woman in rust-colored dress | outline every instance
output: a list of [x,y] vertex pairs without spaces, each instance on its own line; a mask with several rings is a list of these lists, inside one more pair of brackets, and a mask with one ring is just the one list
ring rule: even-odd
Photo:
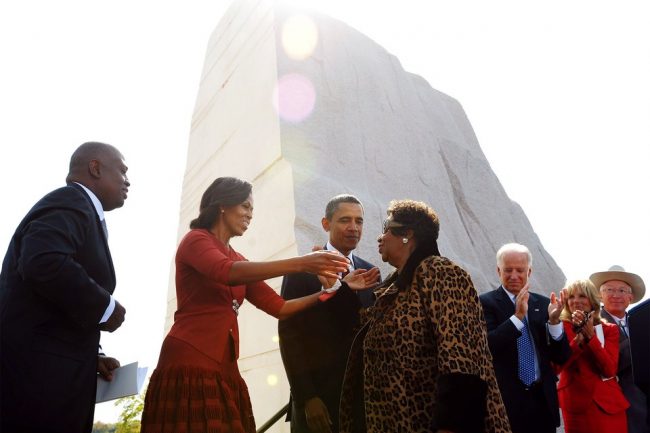
[[244,235],[252,218],[253,202],[250,184],[239,179],[226,177],[216,179],[203,194],[199,216],[189,224],[191,229],[180,242],[175,259],[176,269],[177,310],[174,317],[174,324],[163,342],[157,367],[152,375],[146,395],[142,423],[142,433],[208,433],[254,433],[255,427],[248,391],[237,367],[239,340],[237,316],[239,308],[245,300],[274,317],[284,318],[318,303],[318,293],[286,302],[263,280],[294,272],[310,272],[333,278],[348,267],[344,257],[329,252],[316,252],[289,259],[265,262],[249,262],[229,245],[231,237]]

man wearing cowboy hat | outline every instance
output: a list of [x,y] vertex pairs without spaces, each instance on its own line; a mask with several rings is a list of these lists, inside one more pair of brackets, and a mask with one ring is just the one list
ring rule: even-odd
[[[619,352],[618,377],[621,388],[630,405],[627,411],[628,433],[649,433],[650,429],[648,425],[646,395],[634,384],[633,369],[630,348],[629,332],[630,332],[626,310],[630,304],[640,301],[645,293],[645,286],[643,280],[636,274],[624,271],[621,266],[612,266],[608,271],[594,273],[589,278],[599,289],[604,306],[600,315],[610,322],[619,326],[620,335],[619,342]],[[640,368],[648,368],[646,365]]]

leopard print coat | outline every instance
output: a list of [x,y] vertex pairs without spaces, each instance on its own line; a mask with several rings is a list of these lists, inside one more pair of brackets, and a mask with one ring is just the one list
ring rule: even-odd
[[439,429],[477,433],[475,425],[484,425],[484,431],[491,433],[507,433],[511,431],[505,409],[494,374],[483,313],[477,294],[470,277],[464,270],[446,258],[433,256],[423,259],[415,270],[411,284],[402,291],[394,284],[377,290],[376,304],[362,313],[362,327],[354,342],[348,361],[341,399],[340,418],[340,433],[434,432]]

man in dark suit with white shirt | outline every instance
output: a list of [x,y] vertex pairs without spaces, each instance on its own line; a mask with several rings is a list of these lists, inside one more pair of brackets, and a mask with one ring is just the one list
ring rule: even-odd
[[532,255],[526,246],[512,243],[503,246],[497,253],[497,270],[501,283],[501,287],[480,296],[488,331],[488,342],[493,358],[494,369],[513,433],[553,433],[560,424],[558,400],[556,385],[557,378],[552,369],[551,362],[563,364],[570,355],[570,348],[559,317],[565,300],[551,293],[551,299],[528,291],[528,279],[532,271]]
[[[353,337],[353,331],[358,321],[358,311],[351,309],[342,316],[329,308],[327,301],[290,318],[279,322],[280,349],[291,390],[291,405],[287,419],[291,421],[291,433],[321,433],[338,432],[338,407],[341,388],[347,357]],[[372,264],[352,254],[359,242],[363,231],[364,217],[363,206],[357,198],[351,195],[337,195],[328,202],[322,222],[323,229],[329,233],[329,240],[325,248],[339,252],[350,259],[351,270],[374,268]],[[318,292],[323,288],[317,276],[304,273],[285,275],[282,285],[281,294],[285,299],[292,299]],[[371,289],[357,292],[361,306],[368,307],[374,303],[374,295]]]
[[621,266],[612,266],[608,271],[598,272],[591,275],[590,280],[599,288],[603,305],[601,316],[610,323],[618,325],[619,329],[619,352],[617,376],[621,388],[630,405],[626,412],[629,433],[646,433],[650,432],[648,416],[647,396],[634,381],[634,369],[639,368],[648,370],[648,365],[633,365],[630,336],[631,332],[628,316],[627,309],[631,303],[636,303],[642,299],[645,293],[645,286],[641,277],[636,274],[625,271]]
[[92,431],[97,373],[110,381],[113,370],[119,366],[119,361],[99,353],[100,330],[112,332],[122,324],[126,311],[112,296],[116,283],[113,265],[107,241],[107,230],[103,213],[123,206],[130,185],[122,155],[115,147],[103,143],[89,142],[78,147],[71,157],[67,185],[44,196],[26,215],[14,233],[4,260],[0,277],[0,432],[87,433]]

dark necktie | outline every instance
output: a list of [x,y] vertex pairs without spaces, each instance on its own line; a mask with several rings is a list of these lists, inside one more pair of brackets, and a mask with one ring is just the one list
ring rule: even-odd
[[520,379],[526,386],[530,386],[535,380],[535,364],[533,343],[531,339],[528,327],[527,319],[525,316],[523,320],[524,326],[521,331],[522,335],[517,338],[518,360],[518,374]]
[[619,321],[619,325],[621,329],[626,336],[629,336],[626,327],[626,318],[624,318]]
[[348,265],[347,270],[341,273],[341,279],[342,279],[350,273],[351,265],[352,267],[351,262],[349,258],[345,258],[348,260]]
[[106,223],[105,219],[102,219],[101,221],[101,225],[105,236],[106,241],[108,238],[108,232]]

